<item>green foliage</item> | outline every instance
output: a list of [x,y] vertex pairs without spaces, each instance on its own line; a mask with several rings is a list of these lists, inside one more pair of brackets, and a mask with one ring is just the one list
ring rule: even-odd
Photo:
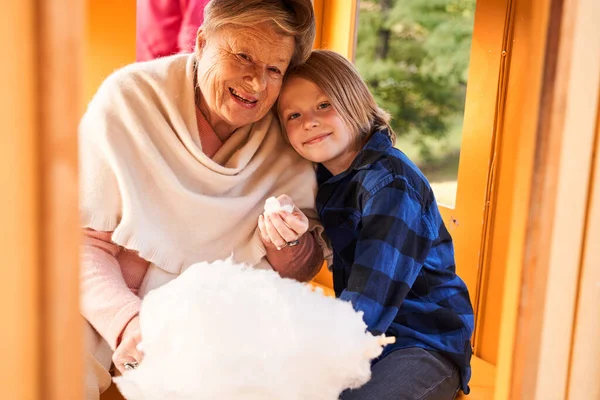
[[451,122],[457,120],[456,116],[463,113],[475,4],[475,0],[361,0],[356,57],[356,65],[380,105],[392,115],[392,127],[399,136],[411,134],[420,148],[422,158],[429,159],[425,138],[442,138],[447,135]]

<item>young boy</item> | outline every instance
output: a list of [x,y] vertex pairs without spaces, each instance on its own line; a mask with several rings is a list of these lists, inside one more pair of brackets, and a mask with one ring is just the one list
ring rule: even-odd
[[400,151],[393,147],[395,136],[388,123],[389,117],[377,104],[353,65],[343,57],[331,51],[315,51],[306,63],[292,70],[287,74],[278,103],[278,113],[289,143],[300,155],[316,163],[318,181],[317,210],[333,249],[333,277],[336,296],[352,303],[356,310],[364,312],[364,319],[370,332],[396,337],[396,343],[387,347],[382,355],[372,366],[372,379],[363,387],[343,393],[341,399],[453,399],[459,387],[467,394],[470,375],[471,337],[474,323],[473,312],[466,285],[456,274],[452,239],[444,224],[428,181],[416,166]]

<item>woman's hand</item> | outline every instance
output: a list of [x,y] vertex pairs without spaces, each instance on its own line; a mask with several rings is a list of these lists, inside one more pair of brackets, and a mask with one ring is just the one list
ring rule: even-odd
[[125,363],[141,363],[143,358],[143,354],[138,347],[141,342],[141,332],[138,315],[129,322],[123,331],[120,344],[119,344],[114,353],[112,359],[115,365],[122,375],[126,371],[125,367]]
[[277,198],[281,206],[290,205],[294,208],[291,213],[284,211],[280,211],[268,214],[262,214],[259,218],[258,225],[262,241],[267,246],[273,246],[279,249],[286,247],[289,242],[294,242],[307,232],[309,225],[308,217],[295,205],[290,197],[286,195],[282,195]]

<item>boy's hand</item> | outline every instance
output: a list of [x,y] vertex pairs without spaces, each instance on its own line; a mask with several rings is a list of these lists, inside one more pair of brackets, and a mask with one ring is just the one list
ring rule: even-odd
[[135,316],[128,324],[123,331],[121,341],[114,353],[112,358],[113,362],[122,375],[126,371],[125,367],[125,363],[141,363],[143,358],[143,354],[138,347],[138,346],[141,341],[141,331],[138,316]]
[[264,213],[259,217],[258,224],[259,229],[263,243],[267,246],[271,245],[279,249],[286,247],[289,242],[294,242],[307,232],[309,225],[308,217],[295,205],[290,197],[286,195],[280,195],[277,199],[282,206],[289,205],[293,207],[293,211],[291,213],[284,211],[280,211],[268,214]]

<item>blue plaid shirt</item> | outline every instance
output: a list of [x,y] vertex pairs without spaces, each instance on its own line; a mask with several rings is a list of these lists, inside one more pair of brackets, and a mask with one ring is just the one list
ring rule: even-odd
[[386,347],[382,357],[399,348],[418,347],[443,353],[461,369],[461,389],[467,394],[470,375],[471,339],[474,323],[473,311],[465,283],[456,275],[452,239],[443,222],[430,185],[419,169],[400,151],[393,146],[385,131],[375,133],[359,153],[348,170],[334,177],[322,164],[317,167],[318,184],[317,210],[333,249],[333,277],[336,296],[352,303],[355,309],[364,312],[364,320],[370,332],[376,335],[383,333],[397,338],[395,344]]

